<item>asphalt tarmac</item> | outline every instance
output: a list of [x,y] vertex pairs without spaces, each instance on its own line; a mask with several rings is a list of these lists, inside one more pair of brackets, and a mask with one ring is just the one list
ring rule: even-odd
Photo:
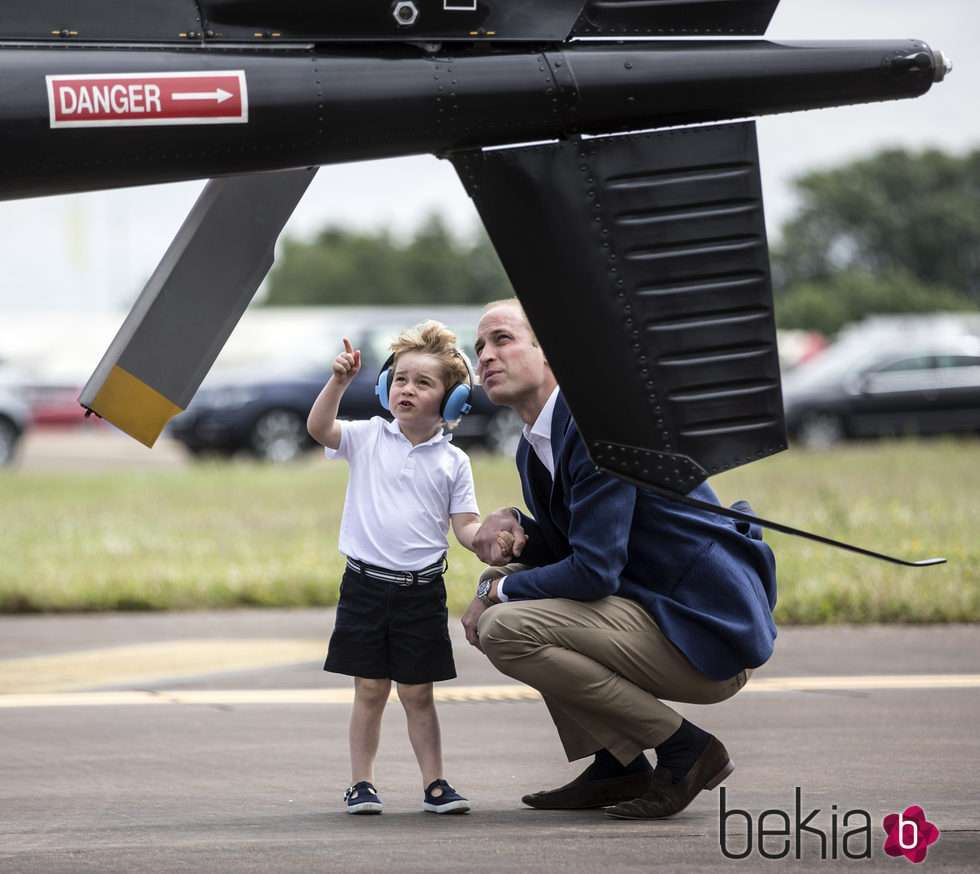
[[[977,871],[980,854],[980,626],[782,628],[774,656],[733,700],[708,707],[678,705],[679,711],[723,740],[737,767],[721,790],[701,794],[688,809],[668,821],[615,821],[600,811],[535,811],[520,804],[523,793],[566,783],[584,766],[565,762],[545,707],[534,692],[497,673],[465,640],[453,619],[458,679],[437,685],[447,778],[473,803],[468,816],[439,816],[421,811],[421,782],[397,701],[387,707],[376,780],[385,806],[382,816],[350,817],[341,796],[349,781],[347,735],[351,681],[320,670],[334,616],[331,610],[0,617],[0,872],[373,872],[406,871],[543,872],[769,870],[900,870],[911,862],[885,854],[885,817],[918,805],[939,831],[920,870]],[[28,434],[18,463],[26,470],[186,465],[186,452],[163,439],[152,452],[103,428]]]
[[[565,783],[582,768],[564,761],[544,705],[534,693],[497,673],[463,638],[457,620],[452,622],[459,678],[437,686],[447,779],[473,803],[467,816],[443,816],[422,812],[420,780],[397,701],[387,707],[376,778],[385,809],[381,816],[349,816],[341,798],[349,780],[347,732],[351,693],[349,680],[320,670],[333,616],[332,610],[0,617],[0,869],[14,872],[487,871],[543,872],[761,870],[790,865],[796,870],[896,870],[911,862],[885,854],[885,817],[918,805],[939,831],[921,870],[975,871],[980,853],[980,732],[980,627],[783,628],[774,657],[733,700],[708,707],[680,706],[681,713],[722,738],[737,766],[722,791],[703,792],[685,812],[669,820],[634,822],[613,820],[601,811],[535,811],[520,804],[522,793]],[[906,826],[905,842],[911,845],[919,827]]]

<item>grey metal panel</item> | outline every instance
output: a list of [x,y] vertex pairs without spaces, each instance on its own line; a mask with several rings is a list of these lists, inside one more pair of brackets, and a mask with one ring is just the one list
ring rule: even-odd
[[121,368],[181,409],[185,408],[217,356],[273,262],[275,244],[283,226],[316,173],[315,167],[210,180],[78,399],[83,406],[90,406],[114,367]]
[[601,466],[684,493],[711,474],[786,449],[770,277],[754,124],[748,123],[617,137],[578,139],[527,148],[461,153],[453,160],[476,205],[562,388],[594,460]]
[[764,34],[780,0],[589,0],[571,36],[636,36],[759,35]]
[[193,0],[75,0],[3,0],[0,16],[0,37],[13,40],[70,42],[75,41],[185,41],[200,34],[201,26],[197,3]]
[[200,0],[205,14],[209,40],[296,40],[324,42],[481,41],[493,42],[508,41],[560,42],[566,40],[586,0],[417,0],[380,2],[374,0],[214,0]]
[[[279,42],[284,41],[349,42],[399,42],[407,40],[560,42],[574,36],[702,35],[762,35],[779,0],[588,0],[441,0],[410,0],[404,3],[357,0],[163,0],[84,0],[4,0],[1,27],[3,38],[34,40]],[[407,7],[401,15],[397,7]]]

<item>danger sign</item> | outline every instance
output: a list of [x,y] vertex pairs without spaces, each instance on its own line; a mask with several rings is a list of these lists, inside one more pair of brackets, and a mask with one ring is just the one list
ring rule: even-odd
[[51,128],[113,126],[242,123],[249,121],[245,72],[237,71],[83,75],[46,75]]

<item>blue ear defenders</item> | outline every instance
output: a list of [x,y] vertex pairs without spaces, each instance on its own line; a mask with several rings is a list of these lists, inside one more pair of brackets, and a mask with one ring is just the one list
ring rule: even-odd
[[[468,376],[467,383],[457,383],[449,387],[443,398],[440,408],[440,415],[445,422],[453,422],[471,410],[474,387],[473,374],[467,359],[457,351],[456,354],[465,364]],[[389,412],[389,399],[393,376],[394,353],[383,364],[377,380],[375,391],[383,408]]]

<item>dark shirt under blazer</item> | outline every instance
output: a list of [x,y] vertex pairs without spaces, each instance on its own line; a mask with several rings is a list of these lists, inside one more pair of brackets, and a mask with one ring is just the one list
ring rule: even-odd
[[[554,411],[551,434],[555,471],[554,482],[525,439],[516,452],[525,501],[534,518],[522,514],[522,522],[529,539],[519,560],[534,567],[508,576],[506,586],[508,600],[559,598],[588,601],[616,594],[637,601],[649,611],[666,637],[707,677],[721,681],[765,662],[771,654],[777,631],[771,615],[776,599],[775,562],[771,549],[762,540],[759,526],[737,526],[733,520],[661,498],[596,470],[563,399],[559,394]],[[704,482],[691,492],[692,497],[717,504],[712,489]]]

